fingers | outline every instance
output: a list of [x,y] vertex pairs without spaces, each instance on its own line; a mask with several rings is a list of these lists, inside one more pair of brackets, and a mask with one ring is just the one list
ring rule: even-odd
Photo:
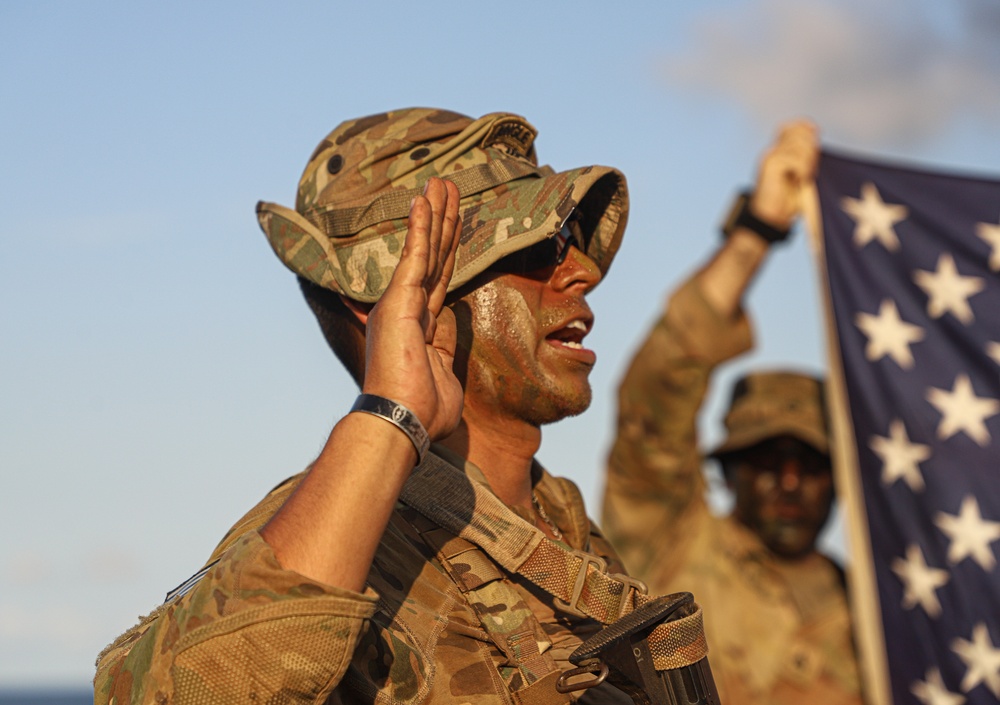
[[364,388],[366,392],[389,397],[413,410],[429,430],[454,427],[460,417],[462,390],[450,367],[455,348],[453,314],[442,306],[454,263],[459,234],[459,193],[454,184],[436,178],[429,180],[423,194],[414,198],[410,207],[406,236],[399,262],[386,289],[367,318],[367,338]]
[[784,123],[779,128],[778,137],[778,141],[782,141],[788,136],[805,136],[811,139],[815,139],[818,135],[818,127],[814,122],[806,118],[800,118]]
[[457,251],[461,236],[461,220],[459,214],[459,207],[460,197],[457,186],[450,181],[446,181],[447,199],[442,222],[442,235],[439,247],[439,270],[436,278],[429,293],[428,308],[435,316],[441,311],[454,270],[457,255]]
[[444,217],[444,211],[448,202],[448,192],[444,181],[437,178],[430,178],[426,184],[424,190],[424,196],[427,200],[431,209],[431,220],[429,236],[429,251],[427,272],[425,276],[429,281],[437,270],[440,259],[440,248]]
[[410,210],[408,228],[399,264],[392,280],[407,286],[419,286],[430,291],[438,284],[442,271],[448,263],[449,254],[457,242],[455,230],[458,219],[458,192],[455,185],[438,178],[431,178],[426,185],[423,194],[414,198]]
[[819,154],[818,129],[815,124],[807,120],[798,120],[784,125],[781,129],[773,151],[774,156],[786,178],[793,179],[797,184],[812,177],[814,173]]
[[394,283],[405,286],[421,286],[426,276],[430,254],[430,235],[432,227],[432,206],[425,196],[417,196],[412,200],[408,221],[408,228],[399,262],[393,274],[390,285]]
[[757,216],[780,227],[788,227],[799,213],[799,193],[802,186],[814,177],[819,155],[818,129],[814,123],[804,119],[787,123],[780,128],[778,136],[761,161],[751,207]]

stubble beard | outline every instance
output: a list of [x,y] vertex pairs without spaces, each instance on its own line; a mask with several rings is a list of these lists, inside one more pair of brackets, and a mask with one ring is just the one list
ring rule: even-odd
[[585,380],[579,388],[574,390],[561,389],[558,382],[552,382],[540,389],[531,389],[527,390],[522,406],[529,421],[534,425],[540,426],[554,423],[563,419],[579,415],[588,409],[592,401],[592,390],[589,380]]

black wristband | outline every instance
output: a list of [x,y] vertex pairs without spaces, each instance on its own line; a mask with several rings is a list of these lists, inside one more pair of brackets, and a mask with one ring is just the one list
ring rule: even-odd
[[745,228],[753,232],[771,244],[785,241],[789,236],[791,228],[780,229],[756,217],[750,209],[750,200],[753,192],[745,191],[738,195],[731,208],[722,227],[723,238],[728,238],[739,227]]
[[418,418],[406,407],[385,397],[369,394],[359,394],[350,412],[360,412],[377,416],[391,423],[404,432],[413,444],[417,452],[417,465],[421,463],[430,445],[429,436]]

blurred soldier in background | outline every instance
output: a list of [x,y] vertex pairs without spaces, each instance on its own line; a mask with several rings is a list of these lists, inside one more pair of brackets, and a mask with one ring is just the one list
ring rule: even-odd
[[731,516],[714,517],[707,504],[695,423],[715,367],[752,347],[752,328],[741,306],[743,295],[774,244],[784,240],[800,211],[799,186],[812,179],[819,156],[815,126],[803,121],[786,125],[761,162],[754,190],[739,197],[723,229],[725,239],[709,261],[672,294],[664,312],[636,354],[620,387],[617,435],[609,460],[603,518],[604,530],[633,574],[646,582],[653,593],[693,590],[704,607],[711,662],[723,703],[730,705],[776,703],[820,705],[860,702],[859,689],[842,569],[816,550],[816,540],[829,515],[834,495],[822,380],[792,371],[754,372],[736,383],[725,422],[728,436],[710,455],[720,462],[727,484],[736,496]]

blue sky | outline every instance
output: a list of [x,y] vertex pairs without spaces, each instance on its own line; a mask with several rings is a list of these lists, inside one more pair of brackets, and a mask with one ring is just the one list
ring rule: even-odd
[[[633,209],[623,250],[591,301],[598,319],[588,343],[599,353],[592,410],[546,430],[540,459],[553,471],[575,478],[596,511],[604,456],[612,438],[615,381],[671,288],[718,243],[717,225],[735,191],[751,180],[758,156],[782,119],[808,114],[821,125],[825,143],[855,151],[979,173],[1000,173],[1000,11],[994,0],[885,0],[877,4],[850,0],[707,0],[701,3],[512,1],[492,6],[464,2],[296,3],[6,2],[0,8],[0,191],[4,210],[0,272],[0,466],[4,483],[0,510],[0,685],[87,685],[97,651],[199,567],[228,526],[274,484],[308,464],[357,391],[327,350],[289,274],[274,258],[256,224],[253,207],[259,198],[291,205],[300,171],[317,142],[341,120],[412,104],[444,107],[476,116],[499,110],[522,113],[539,129],[539,158],[559,169],[594,163],[618,166],[629,178]],[[711,440],[727,382],[749,366],[787,364],[818,370],[824,366],[816,280],[804,237],[774,255],[748,299],[758,327],[758,350],[723,370],[706,413],[704,435]]]

